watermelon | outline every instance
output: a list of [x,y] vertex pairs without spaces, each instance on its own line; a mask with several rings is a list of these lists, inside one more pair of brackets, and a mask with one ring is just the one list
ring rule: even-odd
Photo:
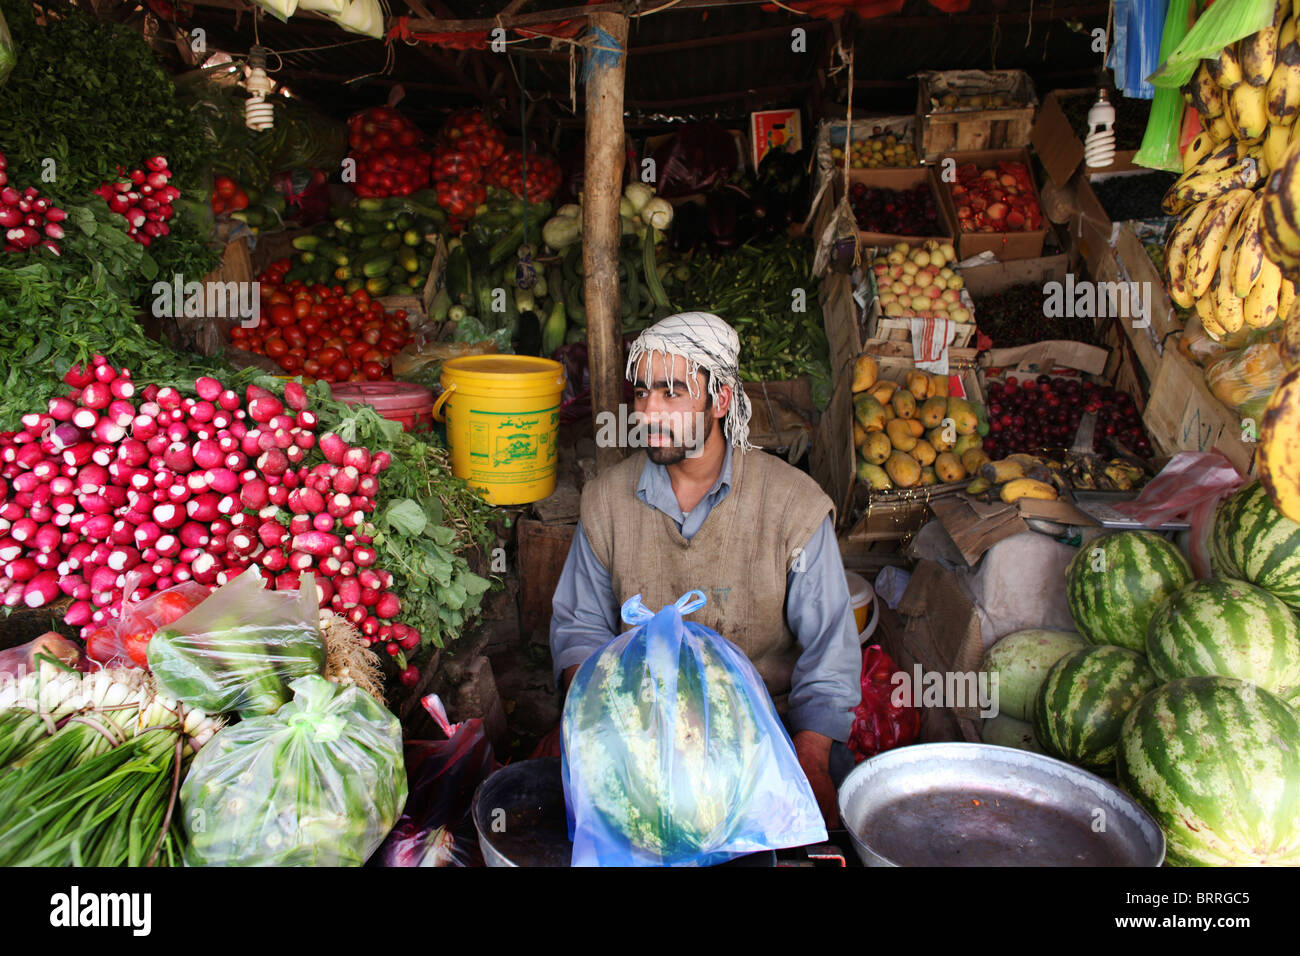
[[1033,727],[1036,740],[1045,752],[1099,773],[1113,773],[1117,742],[1125,717],[1140,698],[1159,684],[1143,654],[1124,647],[1101,645],[1074,651],[1059,660],[1047,674],[1036,698]]
[[985,673],[997,675],[998,712],[1020,721],[1029,721],[1032,717],[1034,702],[1039,686],[1050,667],[1065,654],[1089,645],[1086,640],[1075,632],[1047,630],[1026,630],[1005,636],[988,650],[981,669]]
[[1110,533],[1083,545],[1067,567],[1067,601],[1071,615],[1080,633],[1094,644],[1119,646],[1145,653],[1145,640],[1151,615],[1162,601],[1178,589],[1195,579],[1189,563],[1176,546],[1153,531]]
[[1174,865],[1300,865],[1300,714],[1279,698],[1247,682],[1224,677],[1193,677],[1173,681],[1146,695],[1130,713],[1123,726],[1117,757],[1118,782],[1163,826],[1167,843],[1167,861]]
[[1042,749],[1037,743],[1031,723],[1002,714],[984,720],[981,732],[982,742],[992,745],[1009,747],[1041,753]]
[[1268,591],[1300,612],[1300,526],[1277,510],[1261,484],[1254,482],[1223,502],[1216,513],[1211,542],[1212,565],[1218,575],[1242,579]]
[[1190,583],[1161,604],[1152,618],[1147,637],[1147,651],[1152,668],[1163,681],[1195,676],[1223,676],[1249,681],[1287,700],[1300,693],[1300,622],[1286,603],[1262,589],[1235,579],[1219,578]]

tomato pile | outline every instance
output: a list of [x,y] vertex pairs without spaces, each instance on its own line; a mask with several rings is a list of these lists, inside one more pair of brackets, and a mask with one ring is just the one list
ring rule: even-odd
[[284,283],[284,277],[292,265],[288,258],[275,262],[260,276],[261,316],[257,328],[234,327],[229,334],[234,347],[273,358],[287,374],[302,375],[329,382],[391,380],[390,361],[411,339],[405,310],[390,313],[363,288],[346,294],[341,285],[311,285],[298,281]]
[[168,184],[171,175],[166,158],[160,155],[146,159],[145,169],[126,170],[119,166],[119,180],[103,184],[94,191],[106,200],[111,211],[123,215],[127,222],[127,233],[137,242],[147,247],[156,238],[170,233],[168,222],[173,216],[173,203],[181,197],[180,190]]
[[981,169],[971,163],[960,164],[956,169],[957,181],[950,186],[961,232],[1009,232],[1041,229],[1042,218],[1033,183],[1025,164],[1017,162],[998,162],[995,168]]
[[487,197],[485,169],[503,156],[506,150],[504,133],[489,122],[482,112],[471,110],[463,110],[452,114],[441,129],[435,148],[432,173],[439,204],[448,212],[453,232],[459,232]]
[[210,196],[210,204],[214,214],[219,215],[228,212],[247,208],[250,200],[247,193],[235,179],[225,175],[216,175],[214,179],[212,192]]
[[356,195],[365,198],[382,198],[408,195],[429,185],[432,156],[417,147],[424,135],[414,124],[389,107],[372,107],[349,118],[349,144],[352,158],[356,159],[356,180],[352,188]]
[[505,189],[532,202],[548,201],[554,197],[561,183],[562,173],[559,163],[551,158],[534,154],[530,150],[527,161],[528,180],[526,198],[523,170],[523,150],[511,148],[489,166],[486,172],[486,184]]

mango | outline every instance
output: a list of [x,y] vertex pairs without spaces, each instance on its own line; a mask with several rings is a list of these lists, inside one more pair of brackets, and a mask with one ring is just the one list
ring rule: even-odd
[[947,400],[940,397],[930,397],[921,406],[918,417],[926,428],[934,428],[940,425],[946,416]]
[[990,460],[982,448],[972,448],[961,454],[961,462],[967,473],[973,475],[979,473],[982,466]]
[[868,392],[882,404],[886,404],[890,402],[894,392],[897,388],[897,383],[886,380],[880,380]]
[[931,377],[923,371],[912,371],[907,374],[906,381],[907,390],[911,392],[917,401],[922,401],[931,396]]
[[857,393],[870,390],[876,384],[878,377],[878,364],[875,358],[870,355],[863,354],[856,358],[854,365],[852,392]]
[[925,434],[925,428],[918,418],[905,419],[908,423],[912,436],[919,439]]
[[930,429],[925,435],[925,438],[938,453],[952,452],[954,443],[944,440],[948,430],[941,425]]
[[938,479],[934,467],[923,467],[921,475],[920,485],[924,487],[938,485]]
[[963,455],[968,450],[977,448],[982,449],[983,441],[977,434],[960,434],[953,446],[952,451],[959,456]]
[[861,456],[870,463],[880,465],[884,463],[893,449],[891,441],[885,432],[873,432],[868,434],[867,438],[860,450]]
[[855,421],[853,424],[853,442],[855,448],[860,448],[868,434],[864,428]]
[[884,406],[869,394],[861,394],[854,397],[854,415],[856,423],[868,432],[884,430],[886,417]]
[[886,423],[886,433],[893,447],[904,452],[909,452],[916,446],[917,438],[912,433],[907,421],[903,419],[894,419]]
[[921,481],[922,467],[918,462],[908,454],[901,451],[895,450],[890,456],[885,465],[885,469],[890,479],[899,487],[908,488],[917,486]]
[[947,376],[935,374],[931,376],[931,382],[930,397],[947,397],[949,393],[949,380]]
[[917,402],[915,397],[909,390],[903,389],[895,392],[891,403],[897,416],[904,419],[910,419],[915,417],[917,412]]
[[947,401],[947,417],[951,417],[954,421],[957,432],[961,435],[969,435],[976,432],[979,422],[977,414],[973,406],[968,401],[959,398],[949,397]]
[[874,490],[888,490],[894,487],[889,475],[882,467],[860,460],[857,467],[857,479],[865,482]]
[[958,457],[950,452],[942,452],[935,458],[934,467],[938,478],[945,483],[961,481],[966,477],[966,471]]
[[919,439],[910,453],[922,466],[927,466],[931,465],[935,462],[937,455],[936,451],[928,442],[923,439]]

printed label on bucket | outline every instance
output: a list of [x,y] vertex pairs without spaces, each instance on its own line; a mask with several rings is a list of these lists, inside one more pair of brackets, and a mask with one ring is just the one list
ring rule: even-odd
[[557,456],[555,439],[559,405],[528,411],[497,412],[469,409],[467,426],[470,439],[470,481],[497,484],[526,484],[550,478],[555,472]]

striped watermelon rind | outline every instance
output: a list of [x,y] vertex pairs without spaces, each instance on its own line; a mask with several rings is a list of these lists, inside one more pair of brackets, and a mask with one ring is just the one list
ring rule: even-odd
[[1191,677],[1169,682],[1146,695],[1129,713],[1122,730],[1117,755],[1118,782],[1157,820],[1166,834],[1168,862],[1174,865],[1300,865],[1300,713],[1274,695],[1245,681],[1220,677]]
[[1033,727],[1036,740],[1045,752],[1098,773],[1113,774],[1117,743],[1128,711],[1159,682],[1143,655],[1131,649],[1112,645],[1099,645],[1074,651],[1057,661],[1044,679],[1035,702]]
[[1262,484],[1254,481],[1223,502],[1217,510],[1212,535],[1211,560],[1216,574],[1245,580],[1269,592],[1300,612],[1300,525],[1283,515],[1272,502]]
[[1220,676],[1250,681],[1287,701],[1300,694],[1300,622],[1285,601],[1243,580],[1219,578],[1189,583],[1163,602],[1151,619],[1146,648],[1151,667],[1163,681],[1196,676]]
[[1107,534],[1083,545],[1067,567],[1066,575],[1068,607],[1078,630],[1093,644],[1120,646],[1145,654],[1147,632],[1151,616],[1162,601],[1195,578],[1190,565],[1176,546],[1154,532],[1138,531]]

